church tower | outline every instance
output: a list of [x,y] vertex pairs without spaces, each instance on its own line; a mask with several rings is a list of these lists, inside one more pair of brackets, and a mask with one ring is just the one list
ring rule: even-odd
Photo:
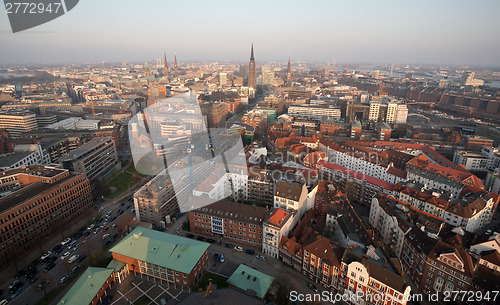
[[291,66],[290,57],[289,57],[287,69],[286,79],[286,83],[290,83],[291,81]]
[[248,86],[253,88],[256,89],[257,87],[257,82],[256,67],[254,55],[253,44],[252,42],[251,53],[251,55],[249,63],[248,80]]
[[163,74],[167,80],[168,81],[169,72],[168,70],[168,66],[167,62],[166,53],[164,53],[164,65]]

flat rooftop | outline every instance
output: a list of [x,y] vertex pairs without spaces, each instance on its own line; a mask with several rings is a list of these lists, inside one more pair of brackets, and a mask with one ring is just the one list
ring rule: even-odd
[[79,175],[80,174],[72,173],[70,175],[56,182],[51,184],[42,182],[36,182],[26,186],[18,190],[11,194],[0,199],[0,214],[11,209],[14,207],[19,205],[32,198],[35,198],[39,196],[43,193],[52,189],[56,188],[60,185],[70,180]]
[[19,167],[11,169],[4,170],[0,170],[0,178],[2,177],[9,176],[17,174],[25,174],[51,178],[56,176],[69,170],[64,169],[60,169],[52,167],[39,165],[33,165],[25,167]]

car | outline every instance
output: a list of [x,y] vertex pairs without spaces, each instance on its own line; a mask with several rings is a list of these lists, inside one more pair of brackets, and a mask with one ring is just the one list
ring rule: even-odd
[[108,234],[104,234],[102,237],[103,240],[109,237],[111,235]]
[[116,226],[116,224],[114,222],[111,226],[111,228],[115,228]]
[[110,295],[105,296],[102,300],[102,303],[100,304],[105,305],[109,305],[112,299],[112,296]]
[[50,263],[45,267],[44,271],[47,272],[51,270],[55,267],[55,263]]
[[22,277],[26,275],[26,271],[24,270],[20,270],[16,275],[15,277],[18,278]]
[[0,305],[6,305],[8,303],[7,299],[1,299],[0,301]]
[[314,285],[311,283],[309,283],[308,286],[312,291],[317,292],[318,292],[318,288]]
[[91,235],[91,232],[88,232],[88,231],[84,233],[84,236],[89,237],[87,236]]
[[67,248],[70,249],[78,242],[76,240],[72,240],[71,242],[67,244]]
[[205,238],[201,236],[199,236],[198,235],[197,240],[201,241],[205,241]]
[[220,254],[216,253],[214,255],[214,260],[219,260],[219,255]]
[[29,279],[33,277],[35,277],[33,276],[37,273],[37,269],[35,268],[30,268],[32,269],[28,269],[28,271],[27,271],[25,276],[26,276],[27,279]]
[[113,216],[110,220],[111,222],[116,220],[117,218],[117,216]]
[[211,238],[208,238],[206,241],[206,242],[210,243],[214,243],[217,241]]
[[47,259],[47,263],[55,263],[57,261],[57,257],[53,256],[48,258]]
[[220,256],[220,262],[223,263],[225,262],[224,256],[222,253]]
[[57,245],[53,250],[54,254],[58,255],[60,253],[64,250],[64,247],[60,245]]
[[43,289],[46,285],[50,283],[50,281],[49,280],[45,280],[43,281],[37,285],[37,289]]
[[265,261],[266,258],[264,257],[266,256],[258,255],[255,257],[260,260]]
[[90,231],[95,227],[95,226],[96,225],[93,224],[89,225],[90,226],[86,229]]
[[63,246],[64,246],[72,240],[70,238],[66,238],[59,244]]
[[24,286],[20,287],[15,291],[12,293],[11,294],[10,298],[13,299],[19,295],[24,291],[24,287],[22,287]]
[[72,249],[74,251],[76,251],[81,245],[82,244],[78,243],[74,245]]
[[125,202],[121,202],[120,205],[120,206],[124,206]]
[[241,246],[237,246],[233,248],[235,249],[234,250],[239,252],[243,252],[243,248]]
[[195,235],[191,234],[193,233],[188,233],[187,232],[186,237],[190,238],[194,238]]
[[124,212],[125,211],[121,210],[118,212],[118,215],[122,215]]
[[119,214],[122,210],[123,209],[119,209],[118,211],[117,209],[117,214]]
[[246,249],[245,252],[246,254],[250,254],[251,255],[255,254],[255,251],[251,249]]
[[59,282],[61,284],[65,283],[68,279],[68,277],[69,276],[65,275],[62,277],[61,278]]
[[119,235],[116,233],[112,235],[111,234],[111,239],[113,239],[117,237]]
[[104,218],[101,217],[97,222],[97,224],[99,224],[104,221]]
[[135,213],[135,209],[131,209],[130,211],[132,214]]
[[44,260],[48,258],[52,253],[51,251],[48,251],[41,256],[41,260]]
[[227,248],[233,248],[232,244],[226,243],[224,246]]
[[108,211],[106,215],[106,216],[110,216],[112,213],[112,211]]
[[87,255],[83,255],[79,257],[78,262],[79,263],[83,262],[87,257]]
[[77,254],[72,256],[68,259],[68,263],[72,264],[70,263],[72,263],[79,258],[79,254],[78,256]]
[[94,230],[94,234],[96,234],[101,231],[101,228],[99,227]]
[[109,227],[105,226],[103,228],[103,232],[107,232],[105,231],[109,230]]
[[28,284],[31,285],[38,279],[34,277],[33,277],[28,280]]
[[493,232],[492,229],[488,229],[485,233],[489,235]]
[[70,256],[71,253],[70,252],[66,252],[60,257],[61,259],[62,260],[63,260],[67,258],[69,256]]
[[20,283],[22,283],[18,280],[14,280],[8,287],[9,290],[16,286]]
[[33,260],[35,261],[32,261],[28,267],[28,269],[32,269],[36,268],[36,266],[41,262],[37,259]]
[[126,208],[127,210],[131,208],[132,205],[130,203]]
[[77,272],[81,267],[82,266],[78,265],[72,268],[71,273],[73,273],[73,274]]
[[9,293],[11,293],[11,294],[16,292],[17,290],[23,286],[25,285],[23,283],[18,281],[17,283],[12,286],[12,288],[9,288]]
[[104,242],[104,246],[108,245],[111,241],[112,240],[107,240]]

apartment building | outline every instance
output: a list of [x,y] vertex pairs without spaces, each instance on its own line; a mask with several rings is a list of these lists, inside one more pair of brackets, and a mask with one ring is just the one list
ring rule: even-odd
[[263,223],[268,212],[266,208],[237,203],[229,201],[222,200],[195,210],[189,211],[189,217],[190,231],[197,234],[201,234],[210,236],[214,236],[218,239],[222,239],[251,246],[262,246]]
[[289,232],[292,227],[294,220],[296,216],[296,211],[289,211],[279,208],[273,208],[268,214],[264,221],[262,233],[263,233],[262,244],[262,252],[275,258],[279,258],[279,245],[282,237],[287,236]]

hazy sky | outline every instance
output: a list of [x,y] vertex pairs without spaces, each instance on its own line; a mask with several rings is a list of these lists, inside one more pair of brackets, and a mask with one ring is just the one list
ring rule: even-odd
[[356,1],[275,1],[237,0],[227,1],[205,0],[201,1],[187,0],[81,0],[75,8],[60,18],[30,30],[12,34],[4,8],[0,10],[0,64],[21,63],[55,63],[117,61],[143,61],[162,57],[165,50],[170,61],[175,51],[179,61],[196,60],[248,60],[251,41],[255,44],[256,60],[286,60],[290,55],[292,60],[331,61],[356,63],[463,64],[500,66],[500,1],[421,0],[415,1]]

